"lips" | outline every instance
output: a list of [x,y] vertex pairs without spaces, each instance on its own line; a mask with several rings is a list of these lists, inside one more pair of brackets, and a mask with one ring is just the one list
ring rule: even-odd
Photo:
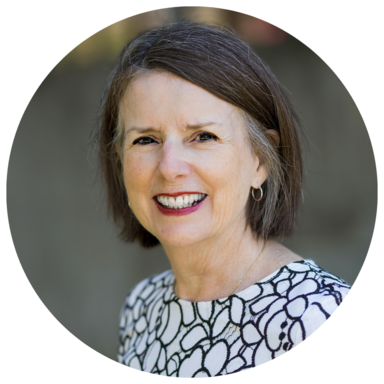
[[160,194],[154,197],[155,203],[160,212],[166,215],[176,216],[181,215],[185,215],[193,212],[200,208],[207,196],[207,195],[202,193],[196,192],[178,192],[180,193],[168,194]]
[[182,209],[196,205],[206,197],[206,195],[201,193],[196,193],[192,194],[184,194],[173,197],[168,195],[160,195],[156,196],[157,202],[165,208],[174,209]]

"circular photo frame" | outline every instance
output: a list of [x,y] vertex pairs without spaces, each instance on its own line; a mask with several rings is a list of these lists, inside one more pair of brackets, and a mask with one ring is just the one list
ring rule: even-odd
[[[177,7],[146,12],[120,21],[95,34],[72,50],[49,74],[37,89],[22,118],[13,143],[8,169],[7,190],[8,217],[14,245],[27,278],[40,299],[57,320],[77,338],[102,355],[117,361],[122,334],[130,330],[121,328],[119,342],[119,315],[126,309],[134,310],[135,303],[123,304],[127,294],[148,276],[159,276],[171,266],[161,245],[146,250],[136,241],[129,244],[118,239],[119,232],[108,215],[105,192],[98,171],[98,149],[93,146],[91,135],[96,123],[99,104],[110,73],[123,46],[141,32],[182,20],[218,25],[233,31],[254,50],[267,65],[285,90],[300,119],[305,132],[304,147],[305,174],[301,207],[293,235],[278,239],[282,244],[307,260],[311,260],[352,286],[360,272],[370,245],[375,224],[377,203],[377,181],[375,160],[370,139],[363,120],[352,98],[338,77],[313,51],[289,34],[269,23],[243,13],[208,7]],[[153,372],[169,376],[179,376],[183,360],[192,357],[193,351],[188,350],[177,361],[170,355],[162,372],[157,365]],[[205,352],[203,343],[201,349],[202,356],[220,355],[219,339],[205,337],[211,344]],[[233,373],[223,368],[212,374],[206,366],[199,370],[211,376]],[[215,325],[196,312],[196,316],[212,331]],[[176,316],[168,302],[164,302],[163,309]],[[144,370],[145,348],[141,363],[135,367]],[[133,362],[120,354],[120,362]],[[172,371],[166,367],[172,360],[175,367]],[[255,349],[256,341],[248,346],[251,351]],[[281,353],[271,353],[271,361]],[[298,271],[286,270],[293,277]],[[148,352],[152,344],[146,339]],[[273,288],[278,283],[271,280]]]

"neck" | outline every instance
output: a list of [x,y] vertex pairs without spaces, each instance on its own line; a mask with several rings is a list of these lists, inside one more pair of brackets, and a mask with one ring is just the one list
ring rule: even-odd
[[[255,239],[249,227],[244,231],[244,226],[238,226],[230,233],[223,234],[219,239],[208,239],[203,242],[183,247],[178,247],[164,246],[165,251],[170,261],[175,277],[175,292],[178,297],[191,302],[208,301],[227,297],[236,285],[244,276],[260,254],[264,245],[264,241]],[[235,292],[246,288],[255,282],[245,279]]]

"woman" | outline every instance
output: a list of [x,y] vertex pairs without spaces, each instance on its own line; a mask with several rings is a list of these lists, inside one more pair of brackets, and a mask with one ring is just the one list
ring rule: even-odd
[[289,350],[307,337],[329,317],[347,294],[349,287],[343,280],[323,270],[310,260],[304,260],[272,239],[290,234],[293,230],[301,192],[303,167],[297,118],[281,88],[268,69],[248,46],[228,31],[195,23],[179,22],[141,34],[124,48],[102,99],[98,136],[102,171],[105,177],[110,209],[125,241],[137,240],[146,248],[162,244],[173,269],[142,281],[129,293],[121,313],[118,359],[123,364],[152,373],[182,377],[214,376],[237,372],[266,362]]

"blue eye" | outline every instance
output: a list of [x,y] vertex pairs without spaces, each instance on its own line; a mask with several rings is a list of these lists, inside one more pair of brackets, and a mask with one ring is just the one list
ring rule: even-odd
[[215,142],[218,138],[218,137],[210,133],[206,132],[199,134],[196,139],[197,139],[198,142],[205,142],[214,140]]
[[154,143],[156,143],[156,141],[150,137],[141,137],[137,139],[133,142],[133,145],[137,144],[142,145],[146,145]]

